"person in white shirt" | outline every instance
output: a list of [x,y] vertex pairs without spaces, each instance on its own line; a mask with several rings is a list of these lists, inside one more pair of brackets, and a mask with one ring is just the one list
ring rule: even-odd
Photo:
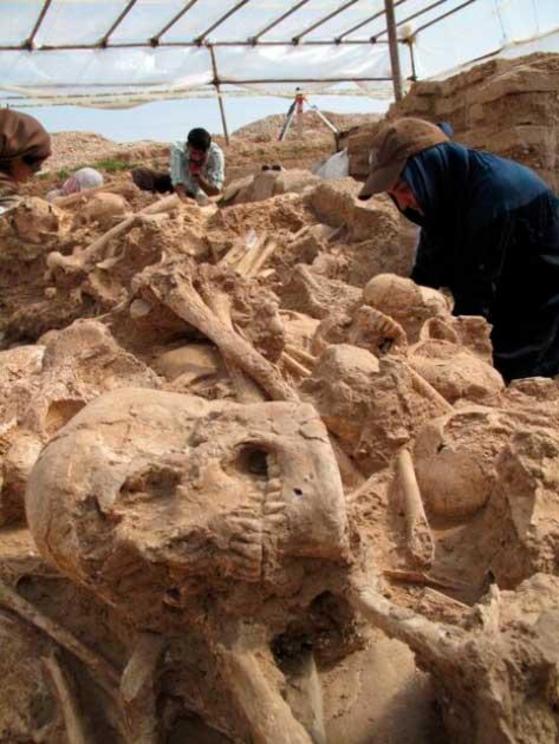
[[170,146],[170,174],[157,173],[147,168],[137,168],[132,173],[133,180],[141,189],[162,193],[174,191],[183,199],[194,198],[199,205],[208,204],[209,197],[221,193],[224,180],[224,155],[220,147],[212,141],[210,134],[204,128],[195,128],[189,132],[186,143],[177,143]]

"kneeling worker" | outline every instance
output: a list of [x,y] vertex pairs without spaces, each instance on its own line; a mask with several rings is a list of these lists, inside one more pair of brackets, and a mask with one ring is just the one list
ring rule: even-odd
[[208,197],[220,194],[224,180],[224,155],[220,147],[212,141],[210,134],[203,127],[190,130],[185,144],[177,143],[170,147],[170,174],[156,172],[147,168],[137,168],[132,173],[133,180],[140,189],[162,193],[175,191],[181,199],[194,198],[199,205],[208,204]]
[[516,162],[452,142],[439,127],[419,119],[403,118],[387,123],[377,137],[372,170],[359,196],[364,200],[377,193],[387,192],[404,215],[422,228],[412,278],[418,284],[435,288],[448,287],[454,295],[454,315],[481,315],[491,323],[494,365],[507,381],[530,376],[553,376],[559,374],[559,201],[548,186],[530,169]]

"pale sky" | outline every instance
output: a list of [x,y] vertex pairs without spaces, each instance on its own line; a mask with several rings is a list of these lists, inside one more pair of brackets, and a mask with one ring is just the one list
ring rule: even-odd
[[[118,110],[100,110],[67,106],[36,107],[25,110],[40,120],[50,132],[73,130],[96,132],[108,138],[121,142],[148,139],[162,141],[182,140],[192,127],[201,126],[216,134],[223,134],[218,104],[215,98],[154,102],[130,109]],[[262,96],[245,98],[227,98],[224,103],[230,133],[242,126],[271,114],[285,113],[290,103],[288,99]],[[367,97],[327,96],[309,96],[309,100],[321,110],[342,113],[380,113],[386,109],[388,101],[376,101]]]

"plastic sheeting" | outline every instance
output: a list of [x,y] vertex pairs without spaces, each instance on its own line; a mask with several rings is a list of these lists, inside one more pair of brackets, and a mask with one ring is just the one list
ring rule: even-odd
[[[391,73],[382,0],[309,0],[260,37],[259,33],[295,5],[297,0],[247,0],[236,12],[212,29],[226,13],[240,3],[234,0],[137,0],[110,36],[107,49],[97,46],[130,0],[52,0],[33,39],[33,52],[21,47],[32,33],[46,0],[4,0],[0,5],[0,99],[15,104],[22,95],[35,103],[71,102],[86,105],[123,106],[155,99],[207,94],[215,79],[211,53],[212,46],[223,93],[253,92],[291,96],[297,83],[307,90],[322,93],[353,92],[380,98],[392,96]],[[440,76],[473,60],[495,53],[511,55],[534,50],[559,50],[559,0],[475,0],[433,25],[424,26],[464,4],[464,0],[400,0],[395,10],[400,38],[415,34],[413,47],[418,78]],[[411,75],[409,47],[402,43],[399,50],[404,79]],[[160,32],[185,7],[189,10],[161,36]],[[157,35],[160,46],[151,47],[148,40]],[[256,35],[261,43],[246,45]],[[341,35],[346,45],[333,43]],[[292,44],[293,37],[301,37],[298,45]],[[331,18],[311,28],[331,14]]]

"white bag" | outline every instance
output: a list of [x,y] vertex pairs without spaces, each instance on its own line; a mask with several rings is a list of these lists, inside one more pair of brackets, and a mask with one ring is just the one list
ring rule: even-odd
[[349,157],[346,148],[341,151],[336,153],[326,160],[321,163],[313,172],[322,179],[335,179],[345,177],[349,175]]

